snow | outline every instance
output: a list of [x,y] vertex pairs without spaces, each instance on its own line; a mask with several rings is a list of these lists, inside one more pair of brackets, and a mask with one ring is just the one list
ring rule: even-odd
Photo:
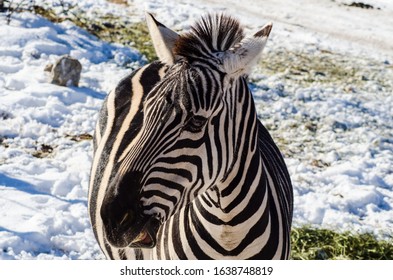
[[[223,11],[237,16],[250,32],[255,32],[268,21],[272,21],[274,26],[264,54],[274,57],[279,53],[290,59],[285,71],[277,73],[258,68],[250,77],[259,117],[269,129],[283,152],[293,181],[295,198],[294,213],[294,226],[303,224],[333,229],[337,231],[372,232],[379,238],[391,237],[393,224],[393,95],[393,45],[390,38],[393,33],[393,5],[392,1],[368,0],[363,2],[374,6],[374,10],[346,6],[352,1],[271,0],[261,1],[226,1],[206,0],[197,2],[188,0],[178,1],[133,0],[128,7],[101,0],[67,1],[76,5],[92,18],[97,12],[109,13],[129,18],[130,22],[143,20],[144,9],[153,12],[161,22],[177,30],[185,29],[207,11]],[[87,213],[87,195],[93,144],[79,135],[93,134],[97,113],[107,92],[125,75],[146,62],[137,50],[122,45],[105,43],[69,22],[56,24],[27,12],[13,15],[10,26],[5,24],[5,14],[0,15],[0,140],[0,259],[99,259],[103,257],[93,235]],[[354,76],[340,77],[334,82],[307,82],[291,72],[291,67],[302,62],[303,56],[309,57],[312,63],[332,58],[332,65],[356,72]],[[48,75],[43,68],[65,53],[81,60],[82,66],[80,86],[66,88],[50,84]]]

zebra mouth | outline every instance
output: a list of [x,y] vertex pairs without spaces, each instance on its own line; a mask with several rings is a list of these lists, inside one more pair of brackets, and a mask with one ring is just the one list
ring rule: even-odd
[[153,248],[156,244],[156,235],[160,224],[158,220],[154,218],[150,218],[142,229],[131,242],[128,246],[128,247],[135,248]]
[[140,215],[136,216],[130,213],[126,213],[123,217],[119,223],[114,223],[111,219],[108,223],[104,224],[104,230],[106,234],[106,238],[109,243],[113,246],[119,248],[131,247],[132,248],[153,248],[156,244],[156,235],[158,231],[160,224],[159,220],[153,217],[149,216]]
[[142,231],[133,241],[132,244],[138,243],[147,244],[148,244],[152,242],[151,239],[150,235],[148,234],[146,230]]

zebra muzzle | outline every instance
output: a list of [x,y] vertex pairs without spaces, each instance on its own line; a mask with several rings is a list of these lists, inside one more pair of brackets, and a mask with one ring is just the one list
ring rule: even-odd
[[142,174],[135,172],[130,172],[124,175],[119,175],[115,177],[111,183],[103,200],[100,211],[103,224],[105,237],[109,244],[117,248],[133,247],[136,248],[153,248],[156,244],[156,235],[160,224],[159,220],[152,216],[144,214],[142,207],[139,201],[139,194],[141,187],[141,180]]

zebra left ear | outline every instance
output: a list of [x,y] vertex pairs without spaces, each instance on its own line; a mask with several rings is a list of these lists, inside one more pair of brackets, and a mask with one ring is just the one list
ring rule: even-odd
[[159,59],[163,62],[171,65],[174,64],[175,58],[173,52],[173,48],[175,43],[179,36],[177,33],[163,25],[154,18],[152,14],[145,12],[148,27],[150,35],[151,36],[156,53]]
[[256,33],[251,37],[246,37],[238,44],[236,46],[225,52],[224,56],[222,61],[224,69],[228,74],[232,74],[238,76],[249,73],[251,67],[256,63],[262,51],[266,44],[269,35],[272,28],[272,23],[267,23],[261,30]]

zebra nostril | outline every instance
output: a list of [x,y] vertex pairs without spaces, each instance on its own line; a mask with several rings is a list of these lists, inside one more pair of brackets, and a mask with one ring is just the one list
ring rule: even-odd
[[135,216],[134,212],[130,210],[131,211],[126,212],[118,224],[122,227],[129,227],[133,224],[135,220]]
[[123,225],[126,221],[129,215],[130,214],[126,213],[123,218],[120,222],[120,225]]

